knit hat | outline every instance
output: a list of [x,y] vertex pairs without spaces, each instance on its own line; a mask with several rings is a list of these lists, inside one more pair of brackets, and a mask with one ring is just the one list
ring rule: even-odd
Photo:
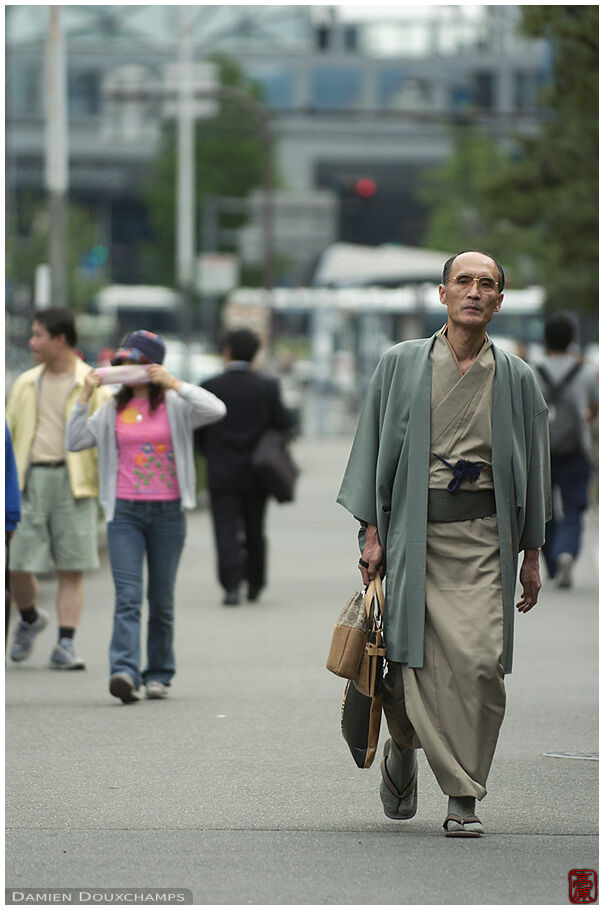
[[129,334],[120,348],[111,356],[111,365],[118,365],[127,360],[137,363],[154,363],[161,364],[165,356],[165,343],[159,335],[145,330],[138,330]]

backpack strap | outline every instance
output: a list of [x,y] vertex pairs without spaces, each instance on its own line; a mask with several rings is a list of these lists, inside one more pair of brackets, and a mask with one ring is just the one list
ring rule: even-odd
[[564,387],[569,384],[582,367],[583,365],[581,361],[577,360],[567,372],[558,382],[554,382],[544,365],[537,363],[536,368],[546,384],[548,393],[552,399],[556,400],[560,395]]

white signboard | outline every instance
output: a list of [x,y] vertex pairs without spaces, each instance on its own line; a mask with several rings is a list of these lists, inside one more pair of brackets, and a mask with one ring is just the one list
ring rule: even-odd
[[49,265],[43,263],[36,266],[35,271],[34,299],[36,309],[45,309],[50,307],[51,301],[51,270]]
[[237,256],[230,253],[202,253],[198,256],[197,265],[197,287],[202,293],[211,294],[225,294],[237,287],[239,280],[239,265]]
[[218,113],[219,107],[217,99],[211,95],[218,85],[216,64],[193,62],[189,64],[175,63],[166,64],[163,68],[164,76],[164,92],[163,115],[167,118],[177,117],[179,109],[179,93],[181,84],[184,80],[185,88],[191,99],[191,114],[197,119],[212,118]]

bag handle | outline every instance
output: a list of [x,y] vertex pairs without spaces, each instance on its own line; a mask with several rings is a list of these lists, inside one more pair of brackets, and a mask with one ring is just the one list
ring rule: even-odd
[[382,585],[381,577],[378,572],[374,578],[370,582],[366,589],[365,596],[365,606],[366,614],[369,620],[371,619],[372,610],[374,602],[377,604],[377,613],[379,618],[383,618],[385,600]]

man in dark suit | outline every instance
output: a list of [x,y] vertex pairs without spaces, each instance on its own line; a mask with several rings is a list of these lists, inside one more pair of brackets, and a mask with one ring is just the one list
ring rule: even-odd
[[248,329],[228,330],[223,337],[221,348],[226,367],[223,373],[204,382],[203,387],[211,391],[227,405],[227,415],[220,422],[204,428],[196,434],[196,443],[206,458],[220,582],[225,590],[224,604],[230,606],[240,604],[240,582],[247,580],[247,599],[255,602],[265,584],[266,570],[266,542],[264,526],[268,493],[258,482],[251,463],[253,452],[264,431],[270,427],[286,431],[294,426],[294,416],[282,404],[278,382],[251,369],[251,364],[260,346],[259,338]]

